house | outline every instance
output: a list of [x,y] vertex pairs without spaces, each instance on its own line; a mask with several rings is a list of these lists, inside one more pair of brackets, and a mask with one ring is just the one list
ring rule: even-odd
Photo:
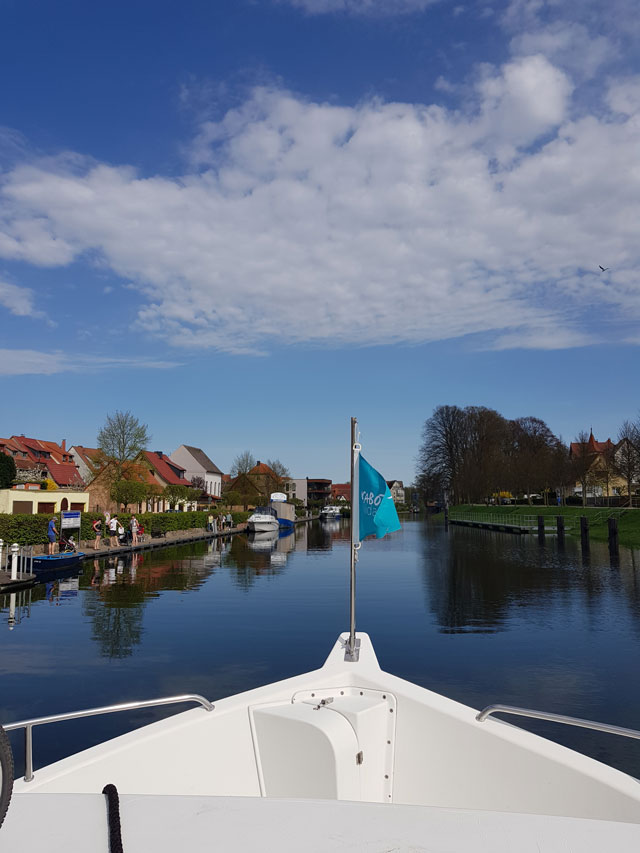
[[[135,461],[123,463],[119,470],[117,463],[113,460],[108,460],[94,475],[86,487],[90,497],[89,502],[89,511],[102,512],[107,511],[112,512],[117,511],[118,507],[111,497],[111,489],[114,481],[120,477],[126,480],[133,480],[145,483],[149,491],[149,497],[136,508],[137,512],[153,511],[152,506],[154,502],[161,508],[155,511],[164,510],[164,504],[159,499],[161,488],[153,474],[150,463],[142,459],[141,454]],[[155,490],[157,497],[151,495]]]
[[81,488],[71,489],[42,490],[39,484],[21,483],[9,489],[0,490],[0,513],[19,514],[46,514],[52,516],[62,511],[77,510],[85,513],[89,508],[89,493]]
[[583,487],[587,498],[618,496],[626,493],[626,485],[624,479],[614,470],[616,459],[622,451],[624,441],[617,445],[608,438],[604,443],[595,439],[591,430],[587,442],[571,442],[569,452],[570,458],[577,467],[577,481],[574,487],[574,495],[583,495]]
[[102,451],[96,448],[88,448],[81,445],[74,445],[69,450],[73,457],[80,474],[85,483],[89,483],[101,469],[105,463],[105,457]]
[[248,472],[239,474],[224,484],[225,493],[234,492],[239,495],[246,506],[268,500],[271,493],[281,490],[284,484],[283,480],[266,464],[260,461]]
[[405,504],[405,492],[403,482],[398,480],[388,480],[386,483],[390,490],[393,501],[397,504]]
[[332,481],[328,479],[307,478],[307,504],[320,504],[325,505],[331,500],[331,489]]
[[351,503],[351,483],[334,484],[331,485],[331,497],[333,501]]
[[[65,439],[59,444],[51,441],[29,438],[23,435],[14,435],[9,439],[0,439],[0,450],[13,457],[17,468],[19,462],[21,471],[26,471],[25,462],[30,464],[30,471],[38,472],[41,478],[51,479],[59,488],[66,487],[76,488],[84,485],[83,480],[75,463],[74,456],[66,447]],[[27,479],[34,479],[28,475]]]
[[37,484],[46,477],[46,467],[43,463],[34,461],[27,449],[18,444],[18,442],[12,439],[6,439],[0,438],[0,452],[13,458],[16,468],[16,478],[22,482],[33,481]]
[[288,500],[297,499],[301,501],[303,506],[307,507],[307,482],[306,478],[290,478],[284,482],[284,488],[283,490],[287,496]]
[[186,477],[193,481],[197,477],[202,479],[205,485],[203,490],[209,497],[220,498],[222,490],[222,472],[200,448],[182,445],[168,457],[184,469]]

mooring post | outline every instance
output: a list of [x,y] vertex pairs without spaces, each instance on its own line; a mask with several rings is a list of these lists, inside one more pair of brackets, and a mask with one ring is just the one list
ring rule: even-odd
[[447,506],[445,506],[444,513],[445,530],[446,528],[447,530],[449,523],[449,510]]
[[618,526],[618,519],[614,517],[608,517],[608,538],[609,550],[611,554],[617,554],[619,549]]
[[18,555],[20,547],[17,543],[13,543],[11,547],[11,580],[17,580],[18,564]]
[[557,530],[558,544],[564,544],[565,538],[565,523],[564,516],[560,515],[556,517]]
[[3,546],[4,544],[2,539],[0,537],[0,572],[2,569],[2,562]]
[[581,543],[584,550],[589,550],[589,527],[588,518],[584,516],[580,516],[580,521]]
[[545,535],[545,518],[541,515],[537,515],[537,521],[538,537],[543,539]]

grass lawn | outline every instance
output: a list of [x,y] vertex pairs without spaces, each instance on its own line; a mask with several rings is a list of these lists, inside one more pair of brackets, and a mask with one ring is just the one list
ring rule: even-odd
[[[640,509],[608,509],[604,507],[555,506],[521,505],[490,506],[480,505],[460,505],[450,508],[451,514],[466,512],[490,513],[513,517],[515,521],[518,516],[536,516],[541,515],[554,517],[560,515],[574,519],[583,515],[590,519],[589,529],[591,540],[608,542],[608,535],[607,516],[612,514],[618,517],[619,540],[620,545],[636,548],[640,547]],[[567,531],[567,535],[579,535],[579,531],[575,528],[571,531]],[[442,513],[434,518],[444,518]]]

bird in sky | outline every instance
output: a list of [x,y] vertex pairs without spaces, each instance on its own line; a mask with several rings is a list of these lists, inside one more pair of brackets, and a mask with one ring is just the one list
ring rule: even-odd
[[603,272],[608,270],[611,268],[605,268],[601,265],[599,265],[600,270]]

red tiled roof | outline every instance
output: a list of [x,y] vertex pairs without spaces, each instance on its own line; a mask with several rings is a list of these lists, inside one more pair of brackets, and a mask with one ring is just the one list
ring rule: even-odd
[[144,455],[165,483],[176,485],[190,485],[190,481],[184,477],[180,477],[174,470],[177,469],[184,472],[185,469],[173,462],[169,462],[167,457],[164,453],[161,455],[157,452],[144,451]]
[[332,498],[343,497],[350,502],[351,496],[351,483],[345,483],[343,484],[332,484],[331,489],[331,494]]
[[251,475],[268,475],[273,477],[277,477],[275,473],[269,466],[264,463],[259,462],[248,472],[250,476]]
[[57,463],[49,459],[44,461],[53,481],[59,486],[84,486],[83,481],[75,465],[71,463]]
[[[614,444],[609,437],[606,442],[602,442],[596,441],[593,435],[591,431],[586,447],[586,452],[588,453],[601,454],[616,447]],[[570,451],[571,455],[581,455],[583,446],[581,442],[572,442],[570,446]]]

